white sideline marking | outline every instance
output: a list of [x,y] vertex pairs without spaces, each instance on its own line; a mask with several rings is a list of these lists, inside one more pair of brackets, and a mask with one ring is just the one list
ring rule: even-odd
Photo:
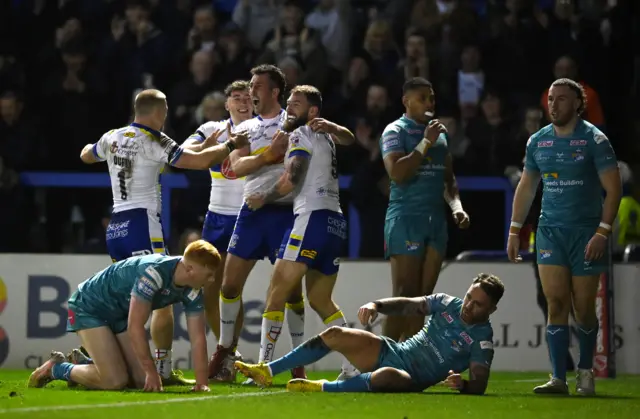
[[131,406],[165,404],[198,401],[218,399],[227,399],[253,397],[267,396],[286,393],[283,389],[279,391],[264,391],[245,393],[238,393],[218,395],[187,397],[174,398],[157,400],[149,400],[113,403],[88,404],[74,405],[46,406],[41,406],[22,408],[0,409],[0,414],[15,413],[28,413],[44,411],[79,410],[94,408],[114,408]]

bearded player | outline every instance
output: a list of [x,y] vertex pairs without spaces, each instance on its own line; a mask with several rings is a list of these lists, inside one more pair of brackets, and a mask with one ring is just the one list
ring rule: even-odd
[[[403,87],[403,102],[405,114],[385,128],[380,141],[385,168],[391,180],[390,200],[386,215],[384,231],[386,256],[391,262],[393,295],[397,297],[412,297],[431,294],[435,287],[446,251],[448,237],[446,216],[442,200],[444,196],[452,211],[454,220],[462,230],[468,228],[470,221],[461,204],[456,179],[453,172],[452,157],[448,149],[444,125],[434,118],[435,96],[431,83],[420,77],[408,80]],[[424,316],[415,315],[410,317],[394,316],[388,317],[384,330],[385,335],[395,340],[411,337],[424,326]]]
[[[109,254],[114,262],[133,256],[157,253],[166,254],[160,217],[161,203],[159,175],[166,164],[185,169],[206,169],[221,162],[237,147],[244,147],[247,143],[247,137],[240,134],[229,137],[222,145],[218,141],[221,131],[211,133],[198,151],[186,150],[160,131],[164,125],[168,110],[166,96],[158,90],[151,89],[143,91],[136,96],[134,103],[135,118],[132,124],[105,133],[97,143],[85,145],[80,157],[87,164],[106,161],[111,179],[113,198],[113,213],[105,235]],[[154,312],[151,322],[151,336],[156,347],[155,356],[157,369],[166,384],[193,384],[172,368],[173,318],[173,307],[167,306]]]
[[[255,211],[244,205],[240,210],[228,248],[220,295],[220,340],[210,363],[210,376],[218,376],[228,360],[233,359],[238,338],[234,332],[236,320],[241,307],[242,292],[247,279],[256,262],[267,257],[274,264],[284,235],[293,225],[292,196],[288,195]],[[239,125],[238,130],[248,130],[250,142],[249,146],[237,150],[230,157],[232,171],[239,177],[246,177],[244,188],[244,198],[267,186],[273,185],[285,171],[283,161],[288,143],[288,135],[280,130],[286,119],[286,113],[280,104],[286,86],[285,77],[280,69],[272,65],[261,65],[251,69],[250,93],[258,116]],[[297,286],[288,300],[286,317],[293,348],[302,343],[304,334],[304,305],[301,286]],[[299,368],[292,371],[292,377],[305,377],[304,369]]]
[[[310,306],[316,311],[327,327],[338,326],[347,327],[347,322],[343,313],[331,298],[338,274],[340,257],[346,241],[347,225],[340,207],[336,152],[334,140],[342,145],[352,144],[355,138],[348,129],[320,118],[322,106],[322,95],[314,86],[301,85],[293,88],[287,103],[287,120],[284,125],[284,130],[291,133],[286,160],[286,170],[279,180],[263,192],[254,193],[246,199],[250,209],[257,210],[283,197],[293,193],[294,226],[284,235],[272,276],[263,317],[260,346],[263,360],[271,360],[283,323],[286,300],[304,279]],[[339,380],[346,379],[356,374],[355,368],[345,360]]]
[[[410,298],[398,297],[379,300],[362,306],[357,314],[362,325],[369,325],[380,313],[390,315],[430,315],[429,323],[414,336],[402,343],[361,330],[339,327],[331,327],[283,357],[267,364],[251,365],[235,362],[241,372],[252,377],[262,386],[271,385],[273,377],[294,365],[308,365],[321,359],[333,351],[341,353],[362,373],[343,381],[293,379],[286,385],[289,391],[304,392],[419,392],[444,380],[445,385],[464,394],[483,394],[487,387],[494,353],[492,340],[493,332],[488,317],[495,311],[504,291],[504,284],[494,275],[480,274],[474,280],[463,299],[441,294]],[[462,379],[460,373],[469,369],[469,380]]]
[[[572,306],[578,326],[579,357],[575,392],[582,395],[595,395],[595,383],[592,369],[598,331],[598,322],[595,304],[600,275],[608,270],[608,242],[621,197],[622,187],[616,157],[607,137],[597,128],[580,117],[586,106],[586,95],[580,84],[568,79],[558,79],[550,86],[548,102],[552,123],[532,135],[527,144],[524,171],[515,193],[507,250],[510,261],[521,261],[518,252],[520,246],[519,233],[542,178],[543,185],[541,213],[536,234],[536,247],[538,267],[543,291],[548,303],[547,337],[552,367],[551,380],[533,389],[539,394],[568,394],[566,363],[570,340],[568,321]],[[607,196],[603,200],[603,189]]]
[[[238,178],[231,169],[229,158],[220,163],[210,167],[211,179],[210,201],[202,232],[202,238],[221,250],[222,264],[216,272],[216,280],[208,285],[204,290],[204,304],[208,323],[217,340],[220,341],[220,307],[219,303],[220,289],[223,279],[224,264],[226,260],[226,253],[238,214],[243,204],[244,177]],[[224,131],[217,140],[222,143],[227,139],[227,130],[234,129],[243,122],[253,117],[253,105],[249,94],[249,81],[235,81],[226,87],[225,92],[226,99],[225,108],[230,113],[230,118],[222,121],[211,121],[201,125],[184,143],[182,147],[197,151],[201,149],[206,138],[216,131]],[[235,381],[234,369],[231,360],[220,372],[216,377],[208,377],[219,381]],[[243,323],[243,312],[241,306],[235,324],[234,336],[239,336]],[[238,358],[240,354],[236,352],[234,357]]]

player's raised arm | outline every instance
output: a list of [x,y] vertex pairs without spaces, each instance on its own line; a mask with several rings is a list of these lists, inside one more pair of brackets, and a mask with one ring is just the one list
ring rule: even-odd
[[170,164],[178,168],[191,169],[207,169],[212,166],[220,163],[229,156],[229,154],[239,147],[244,147],[248,142],[247,132],[240,132],[232,133],[229,122],[226,129],[228,140],[222,144],[218,144],[218,139],[224,131],[215,131],[202,143],[200,151],[195,151],[188,149],[181,148],[181,152],[178,158],[173,160]]
[[185,305],[185,311],[187,322],[187,329],[189,337],[194,365],[196,384],[195,391],[209,391],[208,386],[208,360],[206,336],[204,308],[202,301],[202,291],[200,291],[198,296],[190,303]]
[[128,320],[128,332],[134,352],[146,374],[145,385],[145,391],[162,391],[162,385],[160,376],[157,371],[154,360],[152,358],[145,328],[147,322],[152,311],[152,300],[154,296],[162,287],[162,279],[159,272],[152,267],[148,267],[140,276],[137,280],[132,290]]
[[207,138],[202,131],[198,130],[192,134],[185,140],[181,146],[184,149],[188,149],[193,151],[198,152],[202,151],[206,138]]
[[309,122],[309,125],[314,132],[324,132],[330,135],[334,142],[340,145],[348,146],[355,142],[355,135],[347,128],[322,118],[315,118]]

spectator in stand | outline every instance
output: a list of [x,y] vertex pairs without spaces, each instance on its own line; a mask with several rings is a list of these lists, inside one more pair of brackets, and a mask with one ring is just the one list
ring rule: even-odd
[[[554,75],[556,79],[567,78],[579,82],[585,91],[587,98],[587,102],[585,111],[581,117],[595,125],[603,131],[605,124],[604,114],[598,93],[585,82],[580,79],[576,62],[571,56],[562,56],[556,61],[554,69]],[[540,102],[548,119],[548,89],[546,89],[542,95]]]
[[278,23],[280,16],[280,11],[283,0],[238,0],[233,12],[232,20],[245,32],[247,40],[254,50],[258,50],[263,46],[266,36]]
[[376,20],[371,22],[366,32],[362,48],[355,56],[363,58],[371,64],[371,69],[373,76],[377,79],[388,79],[393,77],[396,70],[399,59],[399,53],[393,41],[390,24],[384,20]]

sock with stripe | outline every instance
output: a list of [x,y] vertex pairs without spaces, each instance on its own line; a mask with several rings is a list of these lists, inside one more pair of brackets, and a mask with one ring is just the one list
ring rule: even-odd
[[300,366],[308,365],[321,359],[331,352],[329,348],[320,337],[317,335],[303,343],[295,349],[284,356],[274,361],[267,364],[270,369],[273,376]]
[[[335,326],[344,327],[348,327],[346,319],[342,311],[338,310],[337,312],[323,320],[323,321],[327,328]],[[352,373],[356,371],[356,368],[348,361],[346,357],[342,356],[343,357],[342,366],[342,371],[348,373]]]
[[241,305],[241,296],[237,296],[236,298],[227,298],[220,292],[220,338],[218,344],[226,348],[230,348],[233,344],[234,340],[234,333],[236,321]]
[[305,313],[304,300],[297,303],[287,303],[286,305],[285,316],[291,339],[291,348],[294,349],[299,346],[304,342],[304,319]]
[[568,325],[547,325],[547,336],[550,358],[552,366],[552,376],[566,382],[566,360],[570,342],[569,327]]
[[578,326],[577,330],[579,345],[579,356],[578,369],[592,369],[593,365],[593,361],[597,340],[598,330],[599,328],[597,324],[595,327]]
[[259,362],[270,362],[273,358],[276,344],[281,332],[284,320],[284,312],[280,311],[272,311],[263,313],[260,345]]
[[70,381],[70,374],[75,365],[71,363],[67,362],[62,362],[64,363],[59,363],[54,365],[52,369],[52,375],[53,379],[58,380]]
[[371,392],[371,373],[363,373],[343,381],[339,381],[327,382],[323,384],[323,392]]

